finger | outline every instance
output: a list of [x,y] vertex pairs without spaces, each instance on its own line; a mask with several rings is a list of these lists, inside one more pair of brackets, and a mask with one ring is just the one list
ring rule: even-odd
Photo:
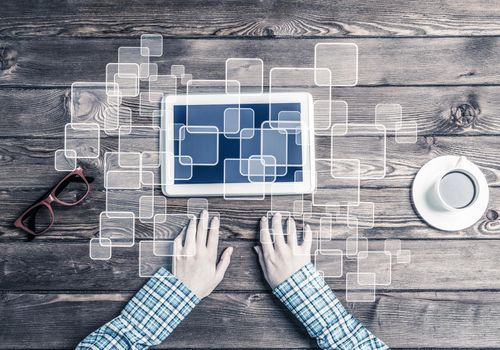
[[190,250],[195,246],[196,232],[196,218],[193,217],[190,221],[185,234],[184,248]]
[[210,224],[210,231],[208,237],[207,247],[209,251],[214,253],[215,254],[217,253],[219,238],[219,221],[218,217],[213,217]]
[[261,267],[263,273],[266,280],[266,281],[268,280],[267,275],[267,270],[265,262],[265,259],[263,255],[262,248],[259,246],[254,246],[254,249],[258,256],[259,263]]
[[186,237],[187,227],[184,227],[182,230],[174,240],[174,243],[182,247],[184,241]]
[[187,229],[183,229],[181,233],[174,239],[174,256],[176,256],[180,255],[182,250],[183,244],[186,234]]
[[297,238],[295,220],[294,222],[293,218],[289,218],[287,222],[287,244],[292,248],[296,248],[298,244],[297,243]]
[[274,252],[274,248],[273,246],[271,237],[269,232],[268,221],[266,216],[261,217],[260,226],[260,242],[262,246],[262,250],[265,255],[268,255],[273,253]]
[[278,212],[273,216],[272,221],[272,226],[273,234],[276,246],[281,246],[285,245],[284,235],[283,234],[282,219],[281,214]]
[[224,251],[216,268],[216,278],[217,278],[219,282],[223,279],[225,273],[230,263],[231,256],[233,251],[233,247],[229,247],[224,250]]
[[199,222],[198,225],[196,239],[198,248],[199,247],[206,247],[207,243],[207,239],[208,217],[208,212],[205,210],[203,210],[200,216]]
[[302,245],[301,245],[305,251],[305,252],[310,254],[311,250],[312,242],[312,233],[311,229],[309,225],[306,225],[304,233],[304,239]]

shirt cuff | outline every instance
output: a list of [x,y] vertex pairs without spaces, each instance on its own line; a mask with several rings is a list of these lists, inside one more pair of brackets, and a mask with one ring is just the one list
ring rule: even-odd
[[310,336],[315,338],[320,336],[325,326],[336,322],[343,318],[349,318],[350,314],[346,311],[324,280],[317,272],[312,263],[308,263],[279,285],[273,290],[273,294],[296,316],[306,328]]
[[296,272],[273,290],[273,294],[296,316],[306,328],[310,336],[317,339],[320,348],[325,349],[335,348],[350,349],[389,349],[386,345],[367,330],[343,306],[321,276],[317,273],[313,265],[309,263]]
[[131,339],[133,343],[137,342],[152,345],[158,344],[168,337],[181,322],[201,300],[184,284],[166,269],[162,267],[155,274],[136,294],[128,303],[123,310],[119,318],[125,327],[129,332],[129,336],[136,339]]

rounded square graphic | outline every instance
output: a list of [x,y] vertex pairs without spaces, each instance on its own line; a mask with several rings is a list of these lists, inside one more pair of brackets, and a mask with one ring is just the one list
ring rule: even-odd
[[102,239],[98,238],[92,238],[89,242],[89,257],[93,260],[109,260],[112,255],[112,245],[110,240],[106,238]]
[[135,215],[131,212],[101,212],[100,216],[99,233],[100,245],[110,244],[113,247],[132,247],[135,243]]
[[184,251],[183,255],[179,254],[181,253],[176,254],[173,248],[170,252],[166,252],[162,249],[168,244],[172,244],[173,247],[173,242],[179,235],[184,234],[191,220],[196,220],[195,215],[188,213],[183,214],[158,214],[154,216],[153,241],[154,246],[153,248],[154,254],[158,256],[192,256],[196,254],[196,245],[193,245],[193,249],[188,251]]
[[141,47],[145,48],[144,47],[149,49],[149,56],[156,57],[161,57],[163,54],[163,38],[161,34],[142,34],[140,39]]
[[[348,86],[355,86],[358,82],[358,46],[354,43],[319,43],[315,45],[314,56],[314,66],[315,70],[322,69],[328,69],[331,73],[330,85],[335,87]],[[323,86],[327,84],[322,74],[316,74],[315,78],[318,85]]]
[[317,271],[321,271],[325,278],[337,278],[342,277],[343,273],[343,252],[338,249],[320,249],[315,252],[314,257],[314,265]]
[[[139,78],[144,79],[148,78],[150,74],[149,55],[149,47],[119,47],[118,52],[118,63],[136,63],[139,67]],[[121,68],[123,66],[119,66],[118,74],[127,74]]]
[[240,128],[240,109],[238,108],[228,108],[224,110],[224,136],[230,136],[235,134],[239,134]]
[[[139,256],[138,263],[139,277],[149,278],[153,277],[158,270],[163,267],[174,274],[174,265],[171,253],[173,247],[173,241],[161,242],[156,242],[157,252],[161,252],[163,254],[155,254],[155,242],[151,240],[143,240],[139,242]],[[166,279],[175,278],[172,274],[166,277],[160,277]]]
[[[213,126],[182,126],[180,129],[179,155],[183,157],[187,156],[191,158],[192,165],[196,165],[209,166],[218,164],[219,152],[219,137],[218,135],[219,131],[217,127]],[[180,162],[184,161],[181,157]]]
[[135,63],[108,63],[106,66],[106,71],[107,95],[110,97],[133,97],[139,95],[139,65]]
[[98,158],[100,154],[100,126],[96,123],[69,123],[65,125],[65,138],[64,142],[65,156],[69,158],[70,157],[76,155],[77,158]]
[[70,105],[71,123],[75,124],[80,123],[97,123],[100,127],[104,127],[107,118],[113,118],[115,114],[108,115],[110,108],[117,109],[120,103],[120,99],[118,94],[119,90],[119,86],[113,82],[74,82],[71,86],[71,101]]
[[[76,153],[74,150],[70,150],[66,151],[61,149],[54,152],[54,168],[58,171],[67,172],[75,170],[77,166],[77,162]],[[66,156],[68,153],[69,157]]]

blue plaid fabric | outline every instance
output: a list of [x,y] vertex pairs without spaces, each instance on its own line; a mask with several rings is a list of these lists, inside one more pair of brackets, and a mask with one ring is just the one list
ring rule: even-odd
[[94,350],[123,349],[146,349],[151,346],[159,344],[170,335],[179,324],[200,301],[194,293],[166,269],[162,267],[156,273],[136,294],[127,304],[119,316],[98,329],[85,338],[75,349],[79,350],[90,349]]
[[321,349],[389,349],[385,344],[371,333],[356,319],[350,314],[345,309],[321,276],[315,271],[314,266],[310,263],[299,270],[273,290],[273,294],[297,317],[306,328],[310,336],[316,339]]
[[[179,324],[201,300],[165,268],[160,268],[157,272],[127,304],[120,315],[89,335],[77,346],[76,350],[143,349],[159,344],[168,337]],[[367,330],[351,315],[346,311],[324,280],[314,269],[313,264],[308,264],[294,274],[272,291],[304,325],[311,337],[316,338],[320,347],[324,349],[389,349],[386,345]]]

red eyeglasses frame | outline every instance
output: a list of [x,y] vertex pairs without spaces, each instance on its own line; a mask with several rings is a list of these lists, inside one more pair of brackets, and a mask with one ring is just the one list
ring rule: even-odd
[[[83,168],[77,167],[76,169],[69,173],[62,179],[41,199],[24,211],[14,222],[14,226],[32,235],[37,236],[44,234],[52,227],[55,221],[55,214],[51,203],[56,203],[63,206],[68,207],[76,206],[77,205],[87,198],[91,191],[90,184],[84,173]],[[57,190],[70,178],[75,175],[79,176],[87,186],[87,191],[82,197],[75,202],[70,203],[60,200],[57,196]],[[47,228],[39,232],[34,231],[25,225],[23,221],[27,219],[27,216],[33,209],[43,205],[48,209],[51,217],[51,221]]]

